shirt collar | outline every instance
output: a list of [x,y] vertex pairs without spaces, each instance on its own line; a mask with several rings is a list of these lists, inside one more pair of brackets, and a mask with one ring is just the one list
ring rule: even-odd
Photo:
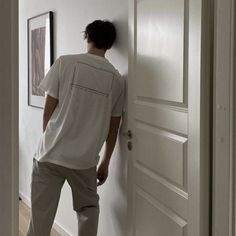
[[109,61],[104,57],[93,54],[89,53],[84,54],[94,58],[105,61]]

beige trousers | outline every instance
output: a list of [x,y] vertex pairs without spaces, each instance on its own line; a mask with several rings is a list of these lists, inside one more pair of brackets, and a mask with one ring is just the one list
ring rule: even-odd
[[67,180],[72,190],[73,202],[73,209],[76,211],[78,219],[78,236],[96,236],[97,232],[99,212],[99,197],[97,193],[97,188],[96,167],[84,170],[76,170],[67,168],[47,162],[39,162],[34,159],[33,166],[31,188],[31,218],[28,231],[27,236],[50,236],[51,229],[53,224],[58,205],[58,204],[62,187],[66,179]]

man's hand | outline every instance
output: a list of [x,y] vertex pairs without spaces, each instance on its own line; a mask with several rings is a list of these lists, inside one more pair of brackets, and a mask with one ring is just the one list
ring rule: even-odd
[[98,168],[97,173],[97,179],[100,181],[97,184],[97,186],[99,186],[105,183],[106,180],[108,176],[109,162],[104,161],[103,163],[102,161]]

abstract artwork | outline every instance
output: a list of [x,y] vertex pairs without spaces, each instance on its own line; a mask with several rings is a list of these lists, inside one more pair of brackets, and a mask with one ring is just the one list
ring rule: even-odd
[[53,62],[53,12],[48,12],[28,19],[28,105],[43,108],[45,100],[44,93],[38,87],[40,83],[45,76]]

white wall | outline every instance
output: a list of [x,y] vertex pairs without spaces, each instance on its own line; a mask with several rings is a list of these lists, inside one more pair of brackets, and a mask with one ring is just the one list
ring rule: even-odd
[[[124,0],[101,0],[97,1],[93,0],[70,0],[66,1],[48,0],[19,0],[19,34],[20,38],[19,47],[20,72],[19,98],[20,112],[19,116],[20,138],[20,193],[24,200],[29,203],[30,199],[30,186],[32,166],[32,159],[42,131],[42,109],[31,107],[27,105],[27,91],[28,87],[27,78],[27,19],[33,16],[49,11],[54,11],[55,41],[55,58],[64,54],[72,54],[86,52],[86,44],[83,40],[83,36],[82,32],[87,24],[96,19],[108,19],[114,21],[118,30],[118,39],[116,45],[108,54],[108,58],[120,71],[123,75],[127,76],[127,49],[128,45],[127,34],[128,29],[127,21],[128,1]],[[126,218],[126,161],[125,140],[119,140],[110,168],[110,176],[106,184],[99,189],[101,210],[99,228],[99,236],[125,236]],[[55,222],[59,228],[64,230],[68,235],[77,235],[77,220],[72,208],[72,203],[71,192],[69,187],[66,183],[63,188],[60,202]]]

